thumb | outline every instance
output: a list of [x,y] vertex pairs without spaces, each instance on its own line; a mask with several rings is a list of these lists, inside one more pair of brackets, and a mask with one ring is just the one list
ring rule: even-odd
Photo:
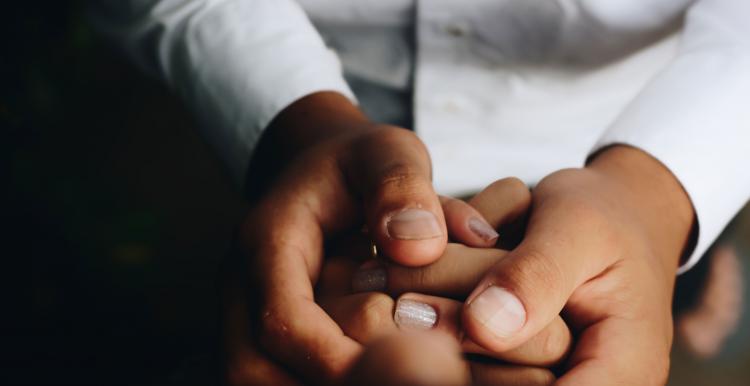
[[381,253],[398,263],[409,266],[415,266],[427,264],[437,259],[443,252],[447,243],[447,234],[444,216],[439,199],[431,184],[431,164],[426,148],[413,132],[399,128],[386,126],[372,131],[354,143],[351,152],[352,162],[347,162],[346,174],[349,181],[353,182],[354,188],[363,198],[368,228]]
[[606,257],[594,259],[588,257],[597,256],[601,250],[595,228],[594,221],[582,211],[576,212],[581,216],[571,216],[570,211],[577,211],[570,203],[558,203],[554,200],[538,200],[535,196],[534,207],[525,238],[519,246],[494,265],[483,278],[465,302],[462,317],[466,334],[488,350],[501,351],[513,349],[535,336],[558,316],[573,292],[585,281],[603,270],[606,265]]

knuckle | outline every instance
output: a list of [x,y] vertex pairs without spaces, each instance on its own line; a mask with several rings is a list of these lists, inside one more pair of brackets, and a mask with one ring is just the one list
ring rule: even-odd
[[501,192],[504,199],[514,202],[526,202],[531,200],[531,194],[528,187],[525,182],[515,177],[509,177],[493,182],[488,188],[499,193]]
[[521,264],[516,264],[511,266],[508,273],[514,278],[515,284],[526,287],[529,292],[544,292],[540,295],[549,294],[555,294],[561,296],[567,296],[565,292],[568,287],[568,275],[565,271],[560,261],[538,249],[533,249],[525,252],[521,258],[523,259]]
[[431,273],[431,265],[426,267],[419,267],[410,269],[410,282],[409,284],[411,289],[418,290],[423,290],[431,288],[433,283],[433,276]]
[[446,264],[443,260],[438,260],[439,264],[437,262],[426,266],[418,267],[408,267],[394,266],[389,268],[388,277],[388,286],[390,293],[401,294],[411,291],[415,291],[420,292],[429,291],[435,287],[436,277],[435,269],[437,265]]
[[420,156],[429,158],[429,154],[426,147],[420,138],[413,131],[394,126],[384,125],[379,125],[377,130],[371,132],[356,142],[353,149],[357,152],[365,153],[370,152],[374,149],[379,149],[395,147],[402,148],[407,148],[413,152],[418,152]]
[[549,363],[554,364],[560,361],[567,351],[567,347],[569,340],[569,338],[566,331],[561,331],[557,328],[545,332],[545,333],[541,343],[541,352],[544,361]]
[[422,171],[420,171],[418,166],[409,164],[402,162],[397,162],[385,167],[378,178],[375,184],[375,196],[383,198],[392,198],[393,193],[399,196],[411,196],[422,193],[432,192],[429,181]]
[[470,206],[464,201],[449,197],[444,197],[442,204],[443,210],[446,215],[447,216],[454,213],[462,213],[463,210],[471,208]]
[[360,307],[353,321],[357,327],[359,338],[366,341],[370,340],[379,334],[385,332],[392,323],[393,325],[392,316],[394,305],[394,300],[388,295],[381,293],[373,293],[367,295]]
[[556,380],[555,375],[551,371],[544,369],[528,369],[527,372],[527,381],[526,385],[533,386],[550,386],[554,384]]
[[372,197],[384,205],[384,210],[388,210],[393,205],[400,207],[404,206],[402,200],[419,200],[421,195],[433,192],[428,179],[416,166],[399,162],[385,167],[372,189]]
[[381,191],[393,190],[411,190],[422,184],[424,179],[418,170],[413,166],[402,162],[398,162],[386,167],[380,176],[378,183]]
[[261,345],[267,348],[272,347],[288,340],[290,335],[290,331],[293,331],[293,326],[290,325],[293,319],[284,317],[285,313],[279,312],[272,308],[267,308],[262,311],[260,327],[261,333],[259,337]]

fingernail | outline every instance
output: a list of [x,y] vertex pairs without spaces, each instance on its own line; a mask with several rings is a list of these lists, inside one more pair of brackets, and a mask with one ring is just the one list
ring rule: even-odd
[[484,240],[489,241],[493,240],[498,238],[499,234],[488,224],[484,221],[475,217],[473,217],[468,220],[469,229],[477,235]]
[[435,238],[442,235],[441,229],[434,214],[428,211],[420,209],[407,209],[396,214],[387,222],[388,235],[392,238],[404,240],[417,240]]
[[385,268],[376,262],[368,262],[364,264],[354,273],[352,281],[352,288],[354,292],[384,291],[386,289],[387,277]]
[[498,337],[505,338],[512,336],[522,328],[525,322],[526,315],[524,307],[518,298],[506,290],[495,286],[490,286],[469,304],[469,314]]
[[435,326],[437,319],[437,311],[431,306],[424,303],[408,299],[400,299],[397,303],[394,318],[395,323],[402,329],[419,330],[428,330]]

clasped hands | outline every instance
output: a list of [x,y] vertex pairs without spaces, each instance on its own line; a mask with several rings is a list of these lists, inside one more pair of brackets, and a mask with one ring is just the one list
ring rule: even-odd
[[[626,146],[614,146],[593,157],[584,168],[557,171],[544,178],[531,193],[518,180],[508,179],[492,184],[468,203],[438,197],[431,188],[429,155],[411,131],[369,123],[343,96],[325,94],[302,99],[278,117],[270,129],[270,146],[288,151],[273,153],[288,160],[251,211],[241,231],[245,262],[227,271],[225,298],[227,373],[230,384],[386,383],[391,384],[460,384],[657,385],[666,383],[672,335],[671,303],[675,269],[690,239],[695,218],[689,201],[674,176],[646,153]],[[330,242],[360,226],[365,223],[386,261],[363,263],[356,245],[342,254]],[[507,253],[495,248],[495,229],[528,213],[528,223],[520,243]],[[462,361],[459,351],[500,359],[502,363]],[[428,329],[442,335],[392,335],[395,331]],[[372,292],[352,291],[380,289],[398,298]],[[558,366],[558,379],[546,366]],[[449,236],[464,245],[447,244]]]

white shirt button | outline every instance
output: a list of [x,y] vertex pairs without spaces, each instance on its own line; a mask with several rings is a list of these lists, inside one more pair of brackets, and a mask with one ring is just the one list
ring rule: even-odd
[[460,38],[469,35],[470,31],[467,25],[458,23],[452,23],[444,25],[443,30],[449,35],[456,38]]

